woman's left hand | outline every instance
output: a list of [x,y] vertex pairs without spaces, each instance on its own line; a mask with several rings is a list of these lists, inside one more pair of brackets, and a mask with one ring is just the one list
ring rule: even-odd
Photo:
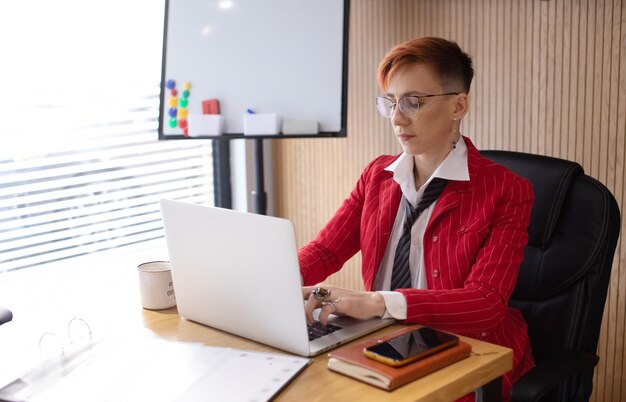
[[[319,320],[323,325],[327,325],[329,315],[331,314],[348,316],[360,319],[366,319],[376,317],[381,317],[385,311],[385,307],[384,298],[379,293],[373,292],[358,292],[333,286],[320,285],[316,286],[303,287],[303,297],[306,301],[305,307],[305,311],[307,322],[310,326],[314,322],[313,313],[314,309],[321,309],[319,316]],[[321,290],[316,292],[316,288]]]

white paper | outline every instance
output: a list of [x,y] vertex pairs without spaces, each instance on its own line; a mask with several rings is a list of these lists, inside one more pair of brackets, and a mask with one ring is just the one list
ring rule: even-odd
[[196,343],[167,341],[156,337],[135,336],[111,341],[103,341],[86,350],[77,360],[81,364],[52,364],[38,374],[38,378],[25,376],[23,380],[29,385],[12,396],[35,402],[112,401],[175,401],[180,402],[212,399],[223,401],[265,401],[270,399],[289,381],[310,363],[310,359],[275,353],[260,353],[228,348],[211,347]]

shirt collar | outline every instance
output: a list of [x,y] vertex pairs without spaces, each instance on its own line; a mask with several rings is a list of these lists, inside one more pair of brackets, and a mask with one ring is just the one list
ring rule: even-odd
[[[436,177],[453,181],[469,181],[468,160],[468,149],[462,136],[456,145],[432,174],[422,187],[423,188],[434,178]],[[414,184],[413,168],[414,162],[413,157],[403,152],[397,159],[384,169],[393,173],[393,178],[400,186],[404,195],[413,203],[413,199],[417,196]]]
[[[431,178],[437,177],[449,180],[464,181],[469,181],[468,162],[468,147],[462,139],[457,143],[441,164],[437,167],[427,182],[433,179]],[[413,179],[413,167],[414,161],[411,156],[403,152],[397,159],[385,168],[386,171],[391,171],[394,175],[394,180],[399,183],[403,182],[407,179]]]

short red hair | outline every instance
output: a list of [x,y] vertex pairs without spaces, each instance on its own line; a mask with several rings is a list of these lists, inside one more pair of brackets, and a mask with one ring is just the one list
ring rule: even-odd
[[388,87],[390,78],[400,67],[412,63],[422,63],[431,66],[439,77],[440,83],[446,91],[451,91],[469,93],[474,71],[471,57],[460,49],[457,43],[436,37],[422,37],[405,42],[395,46],[383,57],[378,69],[378,76],[379,86],[385,91]]

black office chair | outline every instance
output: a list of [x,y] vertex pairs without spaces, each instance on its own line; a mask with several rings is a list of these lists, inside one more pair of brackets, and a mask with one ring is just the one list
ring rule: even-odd
[[0,325],[1,325],[8,322],[12,320],[13,316],[11,311],[4,307],[0,306]]
[[579,164],[557,158],[505,151],[481,151],[482,155],[530,180],[534,190],[535,198],[529,230],[529,240],[515,290],[509,304],[521,310],[527,322],[536,367],[521,378],[512,388],[512,401],[588,401],[593,389],[593,371],[599,359],[596,352],[613,259],[620,228],[620,213],[614,197],[604,185],[587,175]]

